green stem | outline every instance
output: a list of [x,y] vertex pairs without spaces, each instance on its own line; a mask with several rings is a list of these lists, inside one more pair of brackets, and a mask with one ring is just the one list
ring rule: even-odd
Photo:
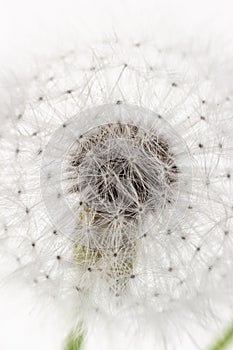
[[81,350],[83,342],[83,338],[84,338],[83,334],[79,332],[77,333],[71,332],[69,336],[68,337],[66,345],[64,350]]
[[224,335],[217,340],[215,344],[210,347],[209,350],[220,350],[224,349],[232,342],[233,338],[233,322],[230,327],[225,331]]

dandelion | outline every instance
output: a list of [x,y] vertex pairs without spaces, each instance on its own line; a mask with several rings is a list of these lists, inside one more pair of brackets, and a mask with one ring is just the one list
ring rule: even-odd
[[[168,47],[158,47],[154,41],[135,45],[119,39],[115,42],[105,43],[94,49],[76,49],[63,56],[53,59],[35,76],[25,83],[22,96],[9,100],[8,111],[4,112],[0,141],[1,241],[2,257],[1,274],[7,279],[9,275],[22,279],[35,290],[38,300],[43,296],[67,302],[73,310],[72,323],[73,333],[67,346],[90,348],[93,335],[107,325],[109,334],[116,328],[124,342],[114,348],[130,349],[129,341],[135,348],[135,339],[151,339],[151,347],[167,348],[173,345],[177,334],[190,336],[190,324],[204,327],[216,317],[218,307],[232,305],[232,225],[233,213],[232,190],[232,91],[222,80],[217,59],[214,67],[209,65],[213,53],[203,49]],[[105,341],[99,348],[110,348]]]

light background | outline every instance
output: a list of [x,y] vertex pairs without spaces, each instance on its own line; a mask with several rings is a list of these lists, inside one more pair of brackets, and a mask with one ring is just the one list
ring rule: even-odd
[[202,34],[208,32],[213,36],[218,36],[223,40],[233,34],[233,4],[231,0],[119,0],[45,0],[37,1],[33,0],[0,0],[0,63],[14,66],[33,53],[37,55],[46,52],[53,47],[63,47],[69,45],[70,40],[93,40],[99,37],[109,37],[114,31],[118,34],[120,32],[131,38],[144,38],[151,33],[159,35],[158,22],[160,22],[162,27],[169,27],[171,37],[178,31],[189,32],[201,38]]

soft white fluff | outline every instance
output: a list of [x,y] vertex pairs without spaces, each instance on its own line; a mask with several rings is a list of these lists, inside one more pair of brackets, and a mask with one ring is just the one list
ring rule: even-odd
[[[188,45],[169,47],[155,42],[137,43],[126,42],[120,38],[89,49],[85,47],[74,50],[50,61],[36,76],[26,82],[21,96],[17,96],[17,87],[13,89],[9,111],[3,115],[0,143],[0,190],[1,260],[1,274],[7,277],[12,273],[33,287],[38,295],[71,300],[76,311],[77,322],[84,321],[87,328],[93,323],[104,322],[119,324],[132,336],[143,326],[154,329],[156,338],[166,336],[175,323],[179,329],[186,328],[184,320],[206,322],[212,311],[211,304],[225,303],[230,306],[232,291],[232,229],[233,207],[232,125],[233,98],[232,91],[224,84],[217,57],[210,49],[204,48],[197,49]],[[136,157],[141,170],[146,172],[153,199],[150,210],[146,210],[149,204],[145,203],[145,215],[139,215],[141,219],[128,222],[125,218],[114,223],[115,212],[103,203],[110,216],[111,228],[109,233],[89,217],[93,214],[78,207],[79,200],[87,201],[94,188],[78,193],[69,193],[68,188],[75,185],[77,178],[66,179],[71,155],[78,151],[75,143],[79,136],[100,125],[119,122],[133,124],[145,131],[144,140],[151,135],[162,136],[169,144],[173,160],[179,170],[174,184],[168,184],[162,174],[164,163],[150,162],[134,149],[128,136],[119,143],[109,146],[109,153],[121,150],[125,156]],[[87,159],[81,175],[94,176],[92,163]],[[120,243],[123,266],[120,271],[114,254]],[[160,186],[154,186],[155,176],[153,172],[157,165],[158,169],[156,177]],[[171,199],[170,204],[162,203],[163,194]],[[99,151],[105,148],[96,148],[95,158],[100,162]],[[125,240],[122,236],[123,229],[130,238]],[[85,248],[80,258],[80,245]],[[119,275],[123,282],[116,285]],[[114,130],[110,129],[111,136],[114,140]],[[96,239],[97,234],[103,238]]]

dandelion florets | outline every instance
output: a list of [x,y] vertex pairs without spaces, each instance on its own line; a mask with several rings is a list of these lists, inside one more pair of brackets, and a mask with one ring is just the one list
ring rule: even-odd
[[167,142],[161,138],[151,135],[147,135],[145,131],[140,132],[137,126],[118,123],[99,127],[93,132],[92,130],[86,135],[79,140],[77,149],[71,156],[70,168],[68,169],[69,175],[69,181],[74,184],[70,187],[69,191],[73,193],[77,191],[83,200],[84,210],[93,211],[98,216],[98,220],[106,220],[111,222],[120,216],[124,217],[126,221],[132,219],[137,220],[140,212],[149,210],[154,211],[158,207],[164,206],[163,201],[171,202],[171,187],[169,192],[169,186],[177,180],[178,169],[175,164]]

